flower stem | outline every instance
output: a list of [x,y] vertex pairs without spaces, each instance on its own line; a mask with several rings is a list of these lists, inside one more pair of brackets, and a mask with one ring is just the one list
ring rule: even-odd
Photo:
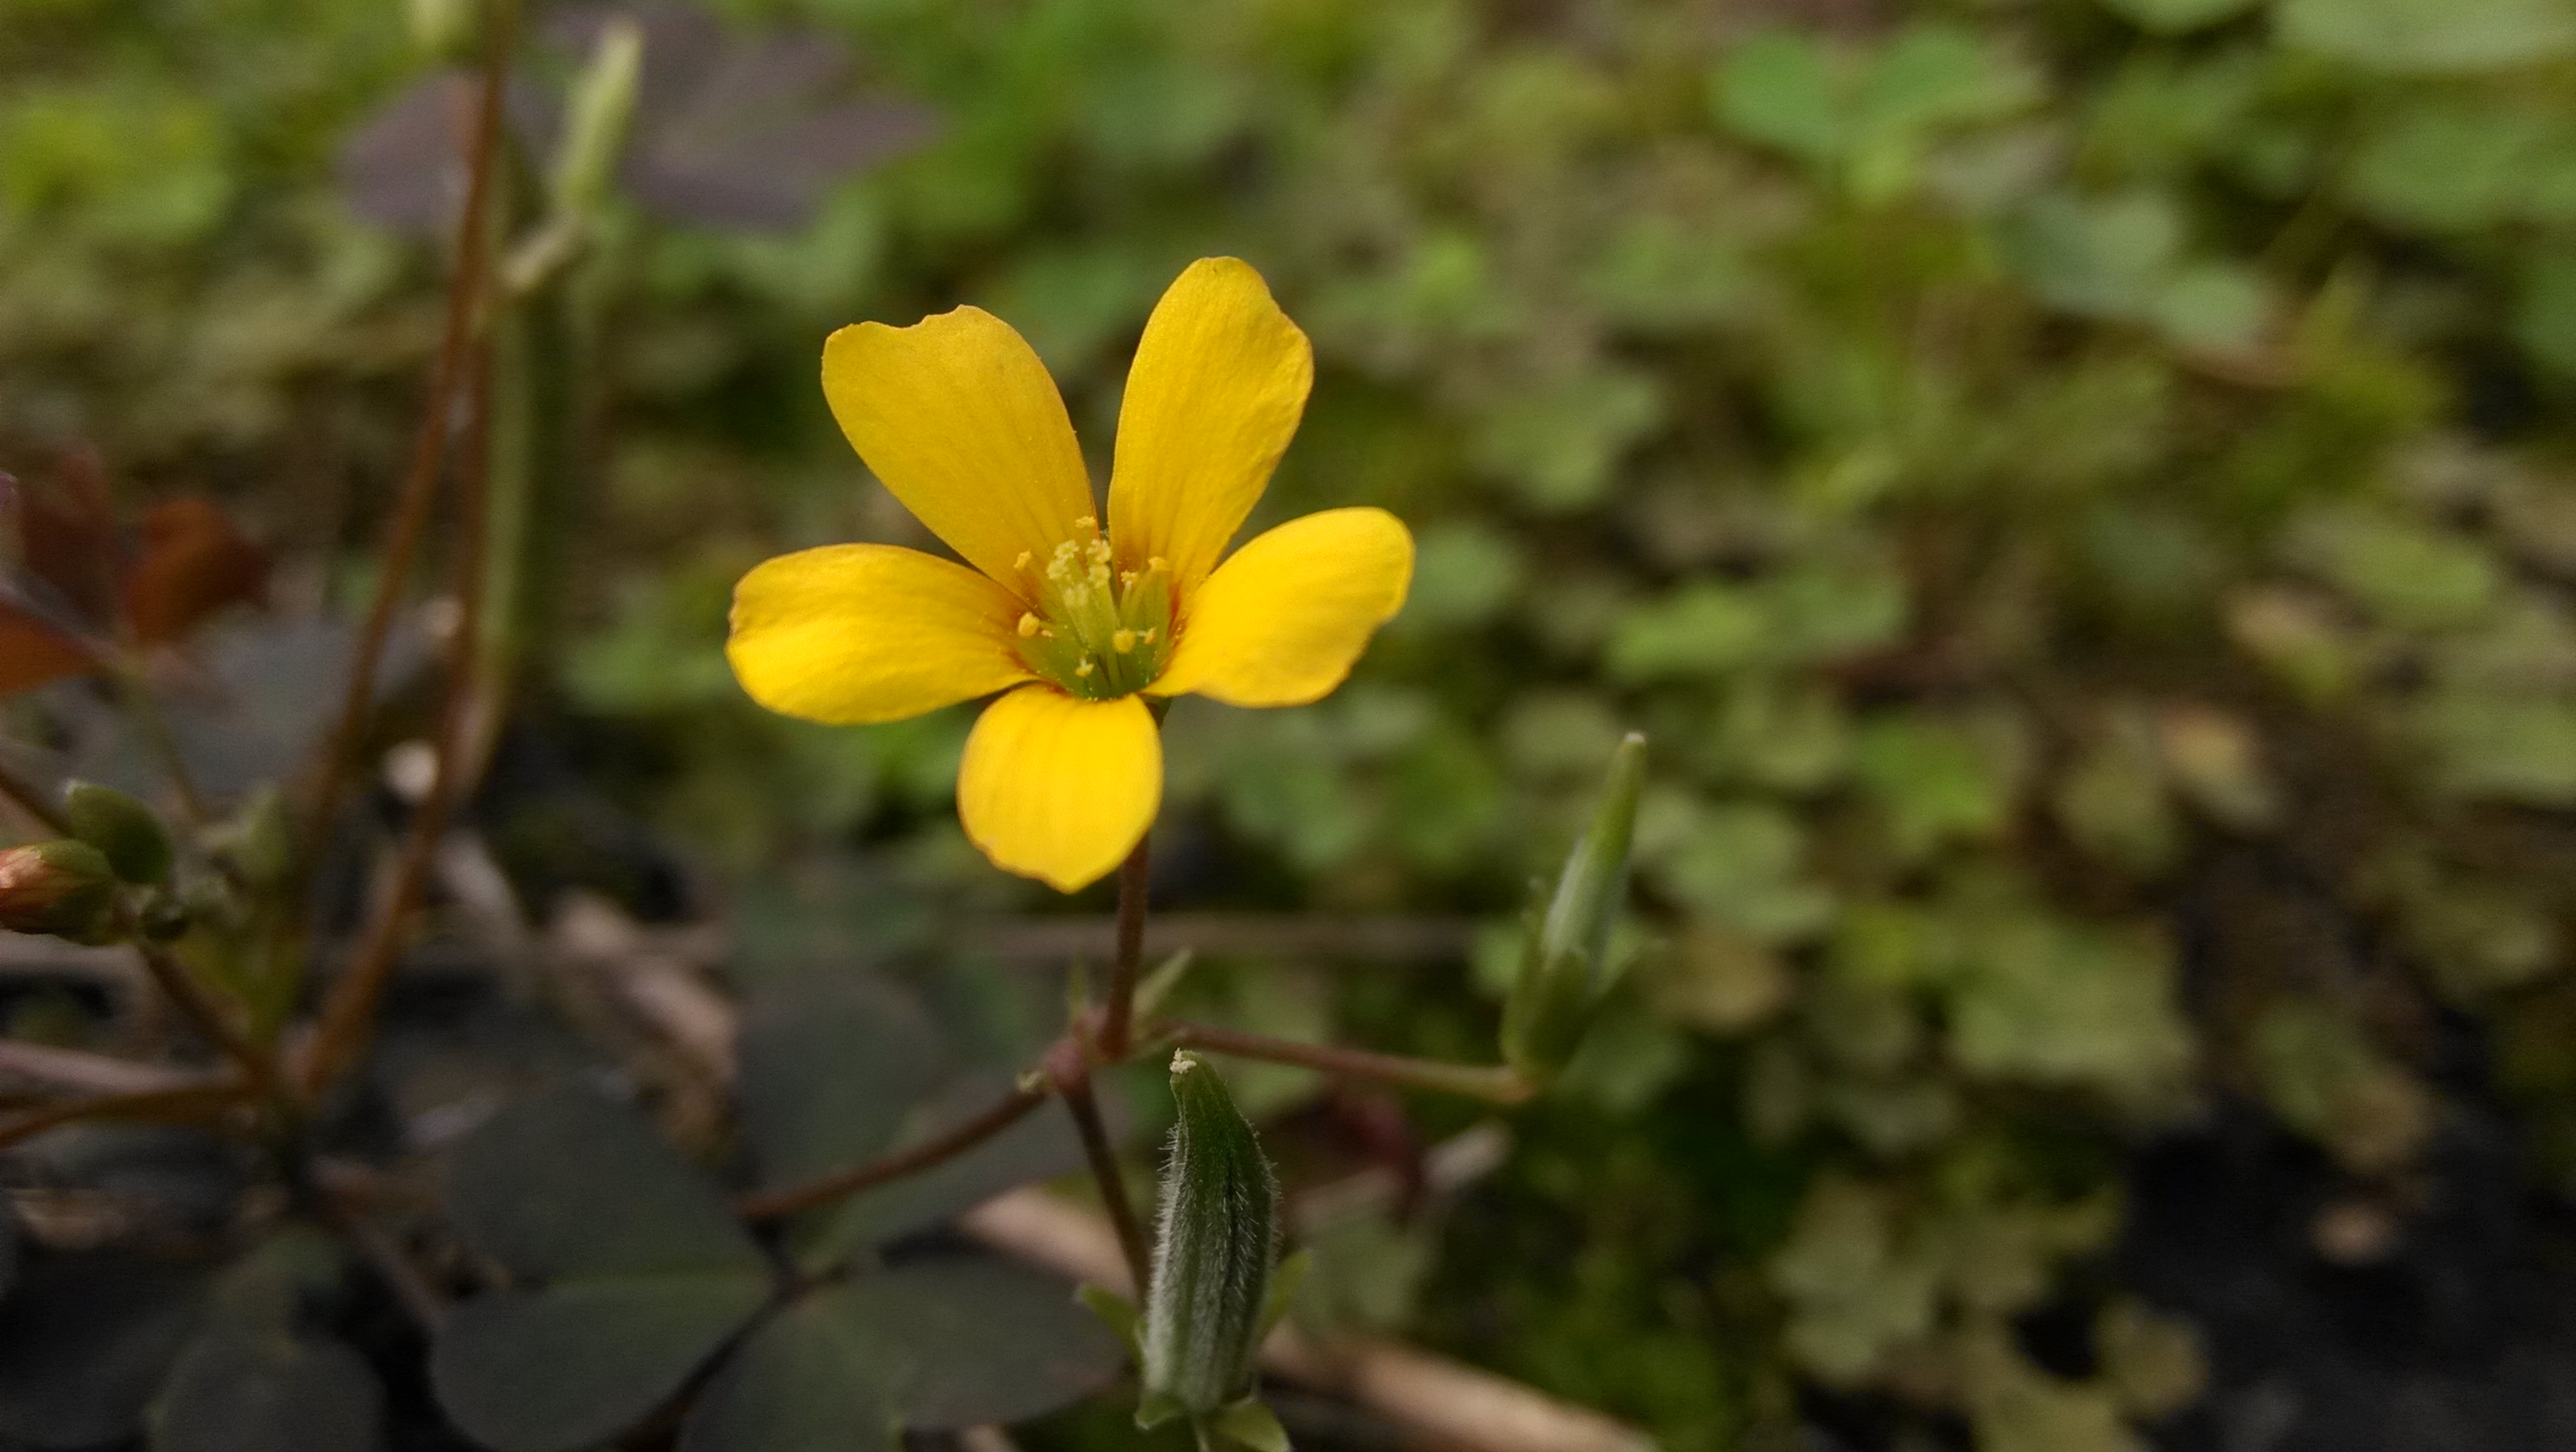
[[1140,974],[1150,875],[1150,834],[1140,839],[1120,867],[1116,957],[1099,1047],[1103,1060],[1113,1063],[1125,1061],[1132,1046],[1133,1003]]
[[128,661],[117,668],[114,679],[127,711],[172,786],[189,827],[202,830],[208,819],[206,804],[181,753],[178,742],[139,661]]
[[468,374],[469,346],[486,295],[492,202],[497,186],[505,77],[512,29],[511,0],[491,0],[487,7],[485,51],[475,126],[470,144],[467,192],[457,220],[454,270],[450,277],[440,337],[408,466],[399,493],[369,611],[354,648],[339,713],[320,762],[303,857],[308,863],[318,856],[331,831],[345,775],[372,712],[375,679],[394,615],[425,531],[454,422],[454,401]]
[[375,1018],[414,913],[426,895],[429,876],[451,815],[465,796],[471,771],[467,759],[478,703],[476,664],[482,622],[486,564],[484,506],[491,391],[491,349],[487,339],[473,351],[466,394],[468,402],[464,459],[459,472],[460,557],[457,566],[459,613],[438,721],[432,785],[411,820],[397,866],[395,885],[371,918],[349,963],[324,998],[302,1074],[305,1090],[316,1095],[357,1062],[373,1032]]
[[1507,1105],[1525,1102],[1536,1094],[1536,1086],[1508,1067],[1459,1065],[1432,1060],[1284,1040],[1246,1032],[1192,1023],[1166,1023],[1155,1027],[1154,1038],[1173,1045],[1294,1066],[1414,1088],[1461,1095]]
[[1050,1089],[1043,1082],[1022,1085],[982,1113],[919,1145],[783,1190],[739,1197],[733,1206],[739,1215],[753,1221],[773,1219],[824,1206],[868,1188],[927,1170],[987,1140],[1018,1121],[1047,1098]]
[[129,910],[121,912],[122,924],[152,980],[191,1026],[240,1067],[250,1088],[263,1096],[276,1097],[281,1088],[276,1062],[266,1050],[242,1034],[184,966],[164,948],[143,937]]
[[1105,1211],[1117,1233],[1137,1302],[1141,1305],[1149,1282],[1151,1257],[1145,1235],[1130,1197],[1091,1084],[1089,1063],[1077,1052],[1050,1056],[1050,1075],[1076,1126]]

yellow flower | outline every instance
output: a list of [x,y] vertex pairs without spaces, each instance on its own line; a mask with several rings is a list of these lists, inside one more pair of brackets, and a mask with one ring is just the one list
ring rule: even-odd
[[1071,892],[1108,874],[1146,833],[1160,803],[1162,768],[1157,719],[1144,698],[1196,693],[1246,708],[1303,705],[1332,691],[1408,591],[1414,548],[1405,526],[1381,509],[1344,507],[1289,521],[1219,560],[1261,493],[1297,426],[1312,379],[1311,347],[1248,264],[1224,257],[1197,261],[1167,290],[1147,324],[1122,400],[1104,533],[1069,418],[1043,363],[1010,326],[969,306],[902,328],[867,322],[835,331],[823,350],[822,385],[837,420],[863,460],[905,506],[973,568],[893,545],[849,544],[805,550],[758,565],[736,587],[727,657],[748,694],[772,711],[828,723],[886,723],[1001,690],[970,734],[957,787],[967,834],[996,865]]

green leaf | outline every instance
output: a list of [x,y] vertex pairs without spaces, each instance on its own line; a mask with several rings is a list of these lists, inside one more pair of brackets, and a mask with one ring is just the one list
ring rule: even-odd
[[2396,73],[2468,73],[2534,64],[2576,51],[2576,7],[2565,0],[2278,0],[2274,15],[2282,44],[2343,60],[2365,68]]
[[455,1306],[434,1344],[429,1371],[441,1405],[462,1431],[496,1452],[571,1452],[606,1440],[646,1417],[670,1398],[760,1306],[771,1291],[766,1276],[721,1271],[608,1277],[558,1284],[536,1292],[508,1291],[489,1294]]
[[897,1423],[864,1365],[868,1349],[852,1336],[832,1294],[804,1296],[762,1321],[710,1381],[682,1428],[677,1452],[872,1452],[897,1446]]
[[509,1107],[459,1147],[447,1168],[449,1213],[469,1241],[517,1273],[548,1282],[542,1289],[502,1291],[457,1306],[440,1332],[431,1357],[431,1377],[442,1405],[462,1429],[497,1452],[564,1452],[611,1437],[661,1406],[772,1293],[771,1267],[715,1190],[634,1111],[568,1086]]
[[2257,0],[2102,0],[2106,7],[2126,17],[2144,29],[2160,35],[2178,35],[2213,25],[2241,14],[2252,7]]
[[1767,30],[1736,46],[1720,67],[1713,85],[1713,106],[1720,121],[1739,136],[1776,147],[1814,166],[1830,162],[1843,152],[1846,131],[1836,77],[1820,42],[1787,30]]
[[1086,1308],[1127,1345],[1131,1359],[1141,1360],[1141,1343],[1139,1337],[1140,1315],[1133,1301],[1105,1287],[1084,1282],[1075,1289],[1076,1301]]
[[815,1293],[816,1315],[830,1318],[850,1351],[852,1374],[868,1378],[905,1428],[929,1431],[1022,1420],[1064,1407],[1106,1384],[1123,1364],[1123,1349],[1114,1335],[1077,1301],[1070,1283],[994,1259],[958,1257],[917,1261],[857,1277]]
[[168,830],[154,810],[125,792],[94,783],[75,781],[65,787],[62,810],[75,836],[105,854],[118,878],[128,883],[151,884],[168,880],[176,853]]
[[193,1271],[110,1253],[34,1258],[25,1268],[18,1286],[0,1306],[0,1435],[43,1448],[82,1448],[123,1439],[139,1429],[148,1402],[186,1338],[202,1304],[203,1277]]
[[370,1452],[383,1446],[383,1392],[371,1367],[347,1345],[229,1318],[196,1338],[180,1356],[150,1410],[150,1452]]
[[1257,1452],[1291,1452],[1291,1444],[1284,1428],[1273,1413],[1257,1399],[1249,1397],[1217,1412],[1209,1424],[1212,1431],[1231,1442]]
[[762,1186],[774,1188],[865,1162],[883,1153],[918,1100],[936,1084],[945,1058],[938,1033],[913,994],[879,979],[837,978],[805,981],[763,998],[744,1015],[738,1043],[737,1101]]
[[476,1248],[523,1276],[543,1279],[656,1272],[720,1272],[764,1276],[769,1265],[713,1185],[664,1141],[639,1113],[579,1088],[565,1085],[505,1108],[457,1148],[445,1169],[445,1199],[459,1231]]

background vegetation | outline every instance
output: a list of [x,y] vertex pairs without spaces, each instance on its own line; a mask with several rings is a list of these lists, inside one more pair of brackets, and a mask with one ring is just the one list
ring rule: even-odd
[[[595,893],[650,921],[724,921],[737,988],[865,964],[913,974],[1013,1043],[1008,934],[1068,905],[992,872],[959,837],[949,799],[969,712],[850,732],[771,718],[742,699],[718,653],[731,581],[786,546],[917,536],[831,427],[814,373],[829,328],[979,302],[1021,327],[1057,373],[1102,477],[1126,354],[1160,287],[1196,255],[1247,257],[1317,344],[1315,400],[1260,520],[1364,501],[1406,517],[1422,544],[1413,600],[1338,696],[1298,712],[1173,711],[1156,906],[1237,930],[1198,993],[1246,1025],[1485,1059],[1525,883],[1559,856],[1622,729],[1657,743],[1640,829],[1636,965],[1569,1082],[1514,1126],[1505,1166],[1434,1213],[1367,1212],[1318,1233],[1320,1303],[1649,1425],[1666,1445],[1984,1448],[2539,1446],[2568,1428],[2563,1279],[2576,1154],[2576,990],[2563,975],[2576,882],[2576,519],[2566,408],[2576,376],[2576,13],[2552,0],[1710,0],[738,0],[713,13],[650,11],[635,139],[587,260],[519,344],[579,429],[533,459],[528,583],[511,616],[524,693],[476,819],[532,920]],[[282,562],[268,606],[198,648],[280,740],[311,734],[334,620],[357,610],[435,333],[456,130],[417,35],[454,17],[332,0],[9,0],[0,9],[0,464],[32,480],[92,446],[128,508],[182,491],[220,496]],[[1416,1144],[1468,1126],[1454,1105],[1328,1102],[1291,1074],[1245,1077],[1246,1098],[1347,1148],[1362,1121]],[[539,169],[598,11],[539,10],[513,132]],[[80,1041],[80,1016],[36,990],[13,995],[19,1036]],[[1041,1428],[1042,1445],[1124,1445],[1114,1410]],[[14,708],[58,739],[78,685]]]

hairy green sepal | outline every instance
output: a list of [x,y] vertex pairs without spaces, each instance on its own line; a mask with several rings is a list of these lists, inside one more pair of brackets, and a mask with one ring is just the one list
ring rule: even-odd
[[1160,1218],[1142,1330],[1143,1391],[1137,1418],[1141,1426],[1184,1415],[1203,1426],[1244,1398],[1251,1384],[1253,1356],[1265,1323],[1277,1232],[1279,1193],[1276,1180],[1252,1130],[1213,1068],[1184,1051],[1171,1062],[1171,1087],[1178,1112],[1161,1184]]

